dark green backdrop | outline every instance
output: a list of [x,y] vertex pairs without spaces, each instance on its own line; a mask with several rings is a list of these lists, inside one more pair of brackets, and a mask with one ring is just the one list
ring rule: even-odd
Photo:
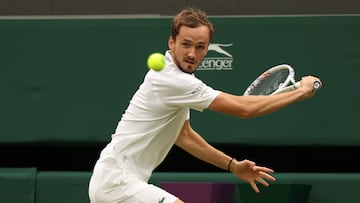
[[[0,111],[0,143],[39,142],[103,142],[108,141],[130,98],[141,82],[146,71],[146,57],[152,52],[166,50],[170,28],[171,18],[123,19],[26,19],[0,20],[0,86],[1,90]],[[293,105],[274,114],[265,117],[247,120],[243,120],[210,112],[200,113],[193,111],[192,116],[193,127],[198,130],[209,142],[278,145],[309,145],[313,144],[328,145],[360,145],[358,118],[360,98],[357,85],[360,63],[360,16],[304,16],[268,17],[212,17],[216,30],[212,43],[233,44],[222,48],[232,56],[209,51],[209,57],[225,60],[233,60],[231,70],[199,70],[196,75],[215,88],[237,94],[242,94],[248,84],[265,69],[281,63],[287,63],[295,67],[297,80],[304,75],[313,74],[321,78],[325,86],[313,99]]]

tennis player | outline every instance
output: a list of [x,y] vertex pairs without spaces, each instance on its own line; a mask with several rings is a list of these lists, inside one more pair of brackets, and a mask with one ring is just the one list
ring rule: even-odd
[[168,40],[169,50],[165,52],[166,60],[166,66],[162,71],[158,72],[150,70],[146,75],[143,82],[132,98],[129,105],[118,124],[111,141],[102,151],[93,171],[89,186],[89,196],[92,203],[184,203],[181,199],[158,187],[148,183],[153,171],[164,159],[174,144],[178,146],[197,158],[222,169],[232,172],[236,177],[249,183],[255,192],[259,192],[257,183],[268,186],[268,181],[275,181],[272,169],[256,165],[252,160],[237,160],[210,145],[190,126],[190,109],[201,111],[206,109],[241,118],[247,118],[261,116],[271,113],[295,102],[309,98],[313,96],[313,82],[320,79],[310,76],[301,79],[301,87],[293,91],[271,96],[236,96],[214,89],[203,82],[193,74],[207,53],[211,38],[214,31],[213,25],[208,20],[206,15],[202,10],[191,8],[186,8],[173,18],[171,35]]

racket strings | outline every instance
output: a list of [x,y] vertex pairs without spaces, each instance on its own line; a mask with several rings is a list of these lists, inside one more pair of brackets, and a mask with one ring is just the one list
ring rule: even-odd
[[251,90],[250,93],[252,95],[269,95],[273,93],[275,91],[286,82],[287,79],[289,75],[289,70],[287,69],[283,69],[270,73],[266,73],[266,75],[259,78],[259,80],[253,85]]

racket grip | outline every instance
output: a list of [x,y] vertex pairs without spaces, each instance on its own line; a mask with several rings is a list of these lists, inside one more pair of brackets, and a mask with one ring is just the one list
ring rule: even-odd
[[[321,89],[322,85],[323,84],[319,81],[315,81],[313,85],[313,91],[317,91]],[[302,85],[301,84],[300,82],[296,82],[294,86],[296,87],[294,88],[298,88]]]
[[[277,93],[285,92],[294,90],[300,87],[301,86],[301,82],[299,81],[297,82],[293,85],[288,86],[284,88],[278,92]],[[322,86],[322,83],[319,81],[315,81],[313,85],[313,90],[314,92],[320,90]]]

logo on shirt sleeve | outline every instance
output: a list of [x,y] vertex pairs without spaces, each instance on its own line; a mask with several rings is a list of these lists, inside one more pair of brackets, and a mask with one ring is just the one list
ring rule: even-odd
[[198,97],[201,97],[199,98],[203,97],[206,92],[207,89],[206,89],[204,85],[197,85],[191,92],[192,95],[198,95]]
[[199,85],[197,86],[196,86],[194,90],[190,93],[194,95],[196,94],[199,94],[200,91],[201,93],[202,87],[203,86]]
[[164,203],[165,199],[165,197],[162,197],[159,201],[158,203]]

